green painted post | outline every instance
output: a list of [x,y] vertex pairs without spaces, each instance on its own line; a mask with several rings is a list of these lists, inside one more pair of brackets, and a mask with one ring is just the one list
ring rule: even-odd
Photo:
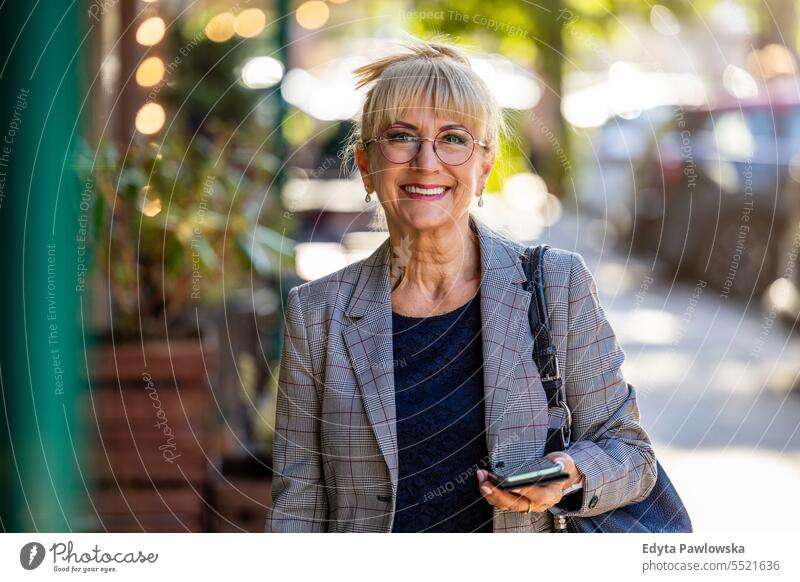
[[78,232],[85,213],[81,210],[82,187],[75,173],[73,155],[81,128],[79,122],[80,70],[88,53],[81,44],[90,24],[83,2],[5,2],[0,5],[0,232],[3,244],[0,250],[0,431],[0,527],[5,531],[75,531],[76,500],[85,495],[80,477],[81,437],[77,422],[77,409],[83,364],[80,316],[87,297],[77,289],[79,278]]

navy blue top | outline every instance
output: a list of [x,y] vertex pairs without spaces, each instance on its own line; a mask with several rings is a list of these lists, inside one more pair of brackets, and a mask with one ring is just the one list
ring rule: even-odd
[[396,510],[392,532],[491,532],[493,509],[480,495],[476,473],[477,468],[486,468],[487,450],[485,435],[482,342],[479,293],[467,303],[448,313],[420,318],[393,313],[394,376],[399,456],[399,475]]

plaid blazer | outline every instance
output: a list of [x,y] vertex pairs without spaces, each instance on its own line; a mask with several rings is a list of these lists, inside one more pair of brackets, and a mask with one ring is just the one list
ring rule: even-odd
[[[388,238],[372,255],[328,276],[292,288],[288,296],[278,393],[274,452],[273,502],[266,524],[267,532],[391,532],[398,474],[398,459],[394,395],[390,268],[391,250]],[[598,301],[596,285],[581,255],[552,247],[544,256],[545,291],[551,318],[552,336],[565,382],[567,401],[572,413],[572,441],[567,450],[585,478],[583,490],[571,494],[570,512],[558,506],[541,513],[493,512],[494,532],[551,532],[554,514],[592,516],[644,499],[655,484],[656,466],[649,436],[641,426],[634,388],[628,385],[619,370],[625,357]],[[526,317],[532,296],[521,287],[525,279],[520,259],[526,247],[499,234],[470,216],[470,227],[479,234],[481,263],[480,309],[482,322],[484,401],[487,445],[491,464],[510,473],[526,462],[543,456],[548,423],[557,421],[561,409],[548,410],[539,373],[532,359],[533,337]]]

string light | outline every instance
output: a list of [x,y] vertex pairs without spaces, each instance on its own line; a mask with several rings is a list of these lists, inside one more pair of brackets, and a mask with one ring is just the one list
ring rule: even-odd
[[142,62],[138,68],[136,74],[136,81],[140,86],[149,87],[156,85],[163,79],[165,72],[165,65],[162,59],[158,57],[149,57]]
[[213,42],[222,43],[232,38],[235,32],[234,28],[236,20],[235,16],[230,12],[224,12],[214,16],[205,27],[205,31],[207,38]]
[[251,38],[257,36],[264,28],[266,24],[266,17],[263,11],[256,8],[244,10],[235,17],[234,29],[237,34],[244,38]]
[[296,19],[299,25],[307,29],[312,30],[320,28],[329,20],[330,11],[326,3],[320,0],[310,0],[299,6],[295,14]]
[[164,108],[160,105],[156,103],[147,103],[139,109],[136,115],[135,124],[136,129],[142,134],[149,135],[156,133],[163,127],[166,119],[166,114]]
[[139,26],[136,33],[136,39],[138,43],[144,46],[153,46],[163,39],[166,29],[164,21],[161,17],[155,16],[145,19]]

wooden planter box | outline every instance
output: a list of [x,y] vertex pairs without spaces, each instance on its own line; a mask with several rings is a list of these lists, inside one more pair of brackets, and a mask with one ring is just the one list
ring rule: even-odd
[[205,530],[204,511],[206,506],[203,491],[195,491],[189,487],[178,487],[163,486],[159,487],[127,487],[119,489],[103,489],[94,493],[93,502],[96,513],[90,528],[95,531],[105,531],[118,533],[131,532],[201,532]]
[[96,531],[201,531],[205,524],[210,470],[218,460],[212,424],[216,410],[208,379],[214,377],[216,359],[214,346],[195,340],[157,341],[141,343],[104,344],[91,351],[89,357],[91,389],[87,394],[81,408],[88,431],[87,465],[90,469],[91,493],[95,508],[89,508],[90,514],[97,513]]
[[214,531],[226,533],[238,533],[242,532],[263,533],[265,527],[268,510],[271,506],[271,477],[247,478],[237,477],[215,482],[213,487],[214,503],[213,519]]

